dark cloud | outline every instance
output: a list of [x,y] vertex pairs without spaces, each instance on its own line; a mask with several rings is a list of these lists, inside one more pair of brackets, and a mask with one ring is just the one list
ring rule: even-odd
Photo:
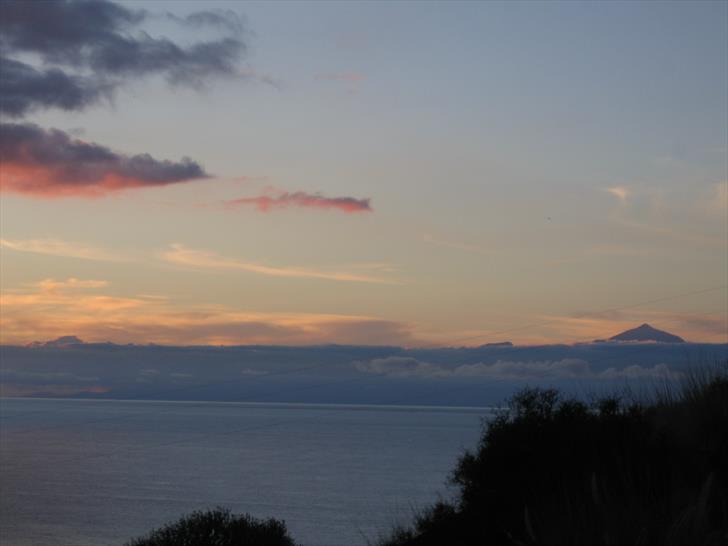
[[[229,34],[214,40],[194,43],[188,46],[182,46],[166,38],[154,38],[139,27],[149,16],[148,12],[130,9],[108,1],[70,0],[41,2],[6,1],[0,4],[0,51],[2,55],[2,81],[0,85],[0,112],[12,116],[21,116],[32,109],[54,107],[70,110],[79,110],[95,102],[129,78],[157,74],[176,84],[203,85],[210,77],[236,74],[236,65],[245,49],[241,36],[243,28],[241,20],[232,12],[199,12],[175,20],[189,27],[211,26]],[[38,70],[10,57],[15,54],[36,54],[48,69]]]
[[143,75],[151,73],[162,74],[172,83],[181,83],[202,84],[205,77],[216,75],[229,75],[235,72],[235,65],[243,49],[242,42],[234,38],[227,38],[217,41],[198,43],[184,49],[168,39],[155,39],[144,35],[136,39],[121,37],[114,37],[111,42],[100,47],[94,47],[80,60],[82,65],[87,65],[97,73],[124,75]]
[[204,178],[208,176],[200,165],[187,157],[178,162],[158,160],[147,154],[126,155],[115,152],[104,146],[73,139],[66,133],[57,129],[45,130],[33,124],[19,124],[8,123],[0,125],[0,160],[3,166],[3,190],[47,196],[80,195],[98,196],[109,192],[132,187],[159,186]]
[[4,50],[33,52],[42,55],[47,61],[80,63],[81,59],[88,53],[88,49],[107,47],[126,32],[142,22],[147,15],[144,11],[128,9],[117,4],[102,0],[59,0],[36,2],[10,0],[2,3],[0,22],[0,44]]
[[183,17],[179,17],[171,13],[166,14],[168,18],[178,23],[186,25],[195,28],[207,26],[224,28],[233,34],[239,36],[243,34],[244,28],[244,24],[239,15],[231,10],[216,10],[212,11],[206,11],[196,12]]
[[38,70],[22,62],[6,58],[0,58],[0,112],[10,117],[20,117],[37,108],[49,108],[53,107],[65,110],[80,110],[104,97],[108,97],[114,87],[100,80],[70,75],[56,68],[45,70]]
[[128,9],[115,3],[99,0],[61,0],[45,2],[9,2],[3,5],[0,21],[0,43],[3,49],[12,52],[32,52],[40,55],[44,62],[92,69],[97,72],[114,74],[125,73],[166,73],[171,80],[178,81],[218,73],[231,73],[237,60],[245,48],[240,36],[243,24],[233,13],[199,12],[178,20],[192,26],[212,25],[231,31],[234,36],[208,42],[203,42],[184,48],[165,38],[154,38],[137,27],[149,16],[145,11]]

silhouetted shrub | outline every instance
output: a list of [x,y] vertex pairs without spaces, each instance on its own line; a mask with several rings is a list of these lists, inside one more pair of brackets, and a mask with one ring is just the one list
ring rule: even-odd
[[590,406],[549,389],[524,389],[509,401],[507,410],[501,411],[486,425],[477,449],[462,456],[451,478],[459,489],[458,499],[451,504],[441,502],[417,518],[410,529],[397,529],[381,546],[461,546],[553,544],[708,545],[728,544],[728,374],[724,371],[690,377],[681,390],[666,390],[649,403],[628,402],[622,397],[605,397]]
[[275,519],[257,520],[246,514],[237,516],[226,509],[218,508],[213,510],[194,512],[173,523],[152,532],[146,536],[130,541],[126,546],[297,546],[290,537],[283,522]]

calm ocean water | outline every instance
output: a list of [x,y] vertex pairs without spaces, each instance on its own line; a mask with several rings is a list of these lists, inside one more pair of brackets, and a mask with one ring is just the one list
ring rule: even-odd
[[4,545],[65,546],[118,545],[195,509],[224,505],[235,511],[284,519],[294,537],[305,546],[364,545],[399,522],[410,522],[413,511],[452,491],[446,487],[446,478],[462,450],[475,445],[480,431],[480,419],[488,413],[483,409],[164,402],[0,399],[0,542]]

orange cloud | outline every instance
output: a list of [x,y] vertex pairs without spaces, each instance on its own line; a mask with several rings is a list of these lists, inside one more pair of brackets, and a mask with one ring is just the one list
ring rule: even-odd
[[325,343],[364,344],[408,344],[415,340],[408,324],[365,316],[303,313],[268,313],[241,311],[223,306],[196,306],[180,308],[165,299],[140,296],[131,298],[95,293],[106,286],[98,281],[82,281],[70,279],[66,281],[47,280],[0,296],[0,304],[3,310],[0,320],[0,342],[7,344],[23,344],[38,340],[53,339],[70,333],[88,341],[110,341],[118,343],[152,343],[187,345],[205,344],[222,345],[253,344],[321,344]]
[[69,312],[93,315],[139,307],[144,303],[144,299],[134,298],[115,297],[106,295],[88,294],[86,290],[103,288],[109,285],[106,281],[70,279],[62,281],[48,279],[29,285],[27,290],[5,292],[0,295],[0,304],[4,315],[23,310],[34,310],[51,311],[56,308],[62,308]]
[[728,343],[728,318],[725,313],[682,313],[645,308],[577,313],[570,316],[536,316],[481,330],[459,330],[453,325],[447,328],[419,325],[368,316],[312,313],[256,312],[215,305],[181,306],[163,297],[146,295],[127,297],[104,293],[111,288],[105,281],[68,279],[60,281],[48,279],[0,294],[0,344],[25,344],[33,341],[53,339],[66,335],[76,335],[87,341],[126,343],[156,343],[174,345],[210,345],[277,344],[296,345],[338,343],[345,344],[427,346],[475,346],[488,342],[511,340],[519,344],[576,343],[606,338],[645,322],[695,342]]

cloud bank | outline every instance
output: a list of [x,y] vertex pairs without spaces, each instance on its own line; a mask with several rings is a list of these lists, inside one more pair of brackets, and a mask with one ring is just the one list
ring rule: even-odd
[[297,192],[283,192],[275,196],[266,195],[253,197],[247,197],[226,201],[225,206],[229,208],[235,208],[245,206],[253,206],[262,212],[268,212],[279,209],[298,208],[307,208],[325,210],[337,210],[347,213],[372,212],[370,199],[359,199],[351,197],[326,197],[319,193],[314,194],[299,191]]
[[594,372],[588,360],[568,358],[556,361],[509,361],[499,360],[492,364],[478,363],[445,366],[421,361],[411,357],[399,357],[395,356],[363,362],[359,362],[355,365],[358,370],[367,373],[397,377],[446,378],[481,378],[497,380],[533,380],[556,379],[625,379],[648,378],[662,379],[676,377],[675,373],[662,363],[649,367],[634,365],[623,369],[609,368],[600,372]]
[[209,176],[201,165],[187,157],[179,161],[157,160],[148,154],[128,155],[115,152],[104,146],[71,138],[67,133],[56,129],[46,130],[34,124],[7,123],[2,125],[0,132],[0,161],[3,167],[2,190],[47,197],[78,195],[94,197],[129,188],[160,186],[203,179]]

